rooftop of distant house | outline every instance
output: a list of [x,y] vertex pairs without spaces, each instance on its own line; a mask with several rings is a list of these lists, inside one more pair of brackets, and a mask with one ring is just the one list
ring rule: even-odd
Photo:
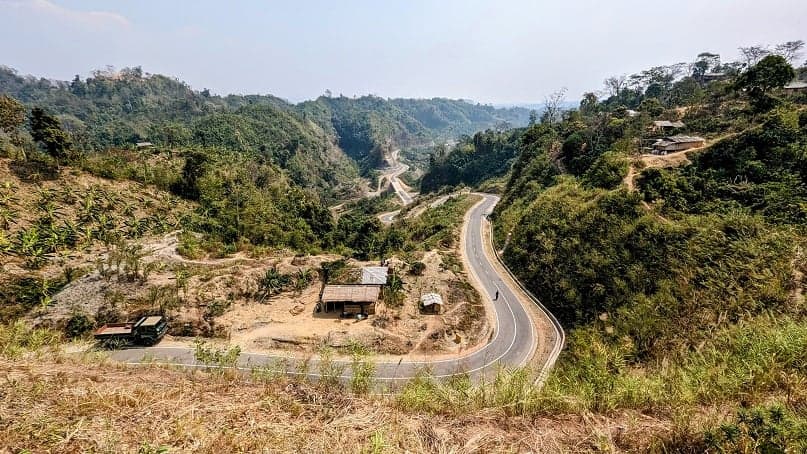
[[794,80],[796,81],[792,81],[783,87],[783,88],[792,90],[797,89],[807,89],[807,83],[806,81]]
[[321,300],[325,303],[334,302],[367,303],[374,303],[379,300],[380,290],[380,286],[374,285],[326,285],[323,289]]
[[667,120],[658,120],[653,122],[654,127],[668,128],[666,127],[673,128],[682,128],[686,126],[683,122],[679,121],[672,122]]

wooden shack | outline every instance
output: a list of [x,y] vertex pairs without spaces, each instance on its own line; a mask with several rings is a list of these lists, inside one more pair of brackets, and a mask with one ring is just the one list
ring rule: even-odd
[[320,298],[321,306],[325,312],[331,312],[336,311],[354,314],[365,314],[370,315],[375,314],[375,307],[379,300],[381,288],[381,285],[324,285]]
[[421,312],[437,314],[441,312],[443,304],[442,298],[439,294],[435,293],[427,293],[422,295],[420,299],[420,306]]
[[800,93],[804,93],[807,92],[807,82],[803,81],[795,80],[782,87],[786,94],[792,95]]
[[706,140],[700,137],[686,136],[678,136],[672,136],[657,140],[653,145],[653,154],[664,155],[670,153],[704,146]]
[[658,120],[652,122],[652,130],[659,132],[670,132],[675,129],[683,128],[686,126],[683,122],[679,121]]

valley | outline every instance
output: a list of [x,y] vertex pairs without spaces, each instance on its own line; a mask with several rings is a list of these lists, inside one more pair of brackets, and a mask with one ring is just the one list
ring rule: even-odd
[[[0,66],[0,369],[0,452],[332,452],[801,452],[807,449],[807,310],[804,277],[807,269],[807,64],[801,62],[803,40],[738,48],[738,56],[703,51],[686,60],[605,78],[602,88],[571,95],[565,87],[546,95],[541,110],[487,105],[463,99],[389,97],[324,93],[292,102],[269,94],[220,94],[138,67],[98,70],[70,81],[24,75]],[[517,70],[493,92],[504,93]],[[494,64],[479,60],[477,71]]]

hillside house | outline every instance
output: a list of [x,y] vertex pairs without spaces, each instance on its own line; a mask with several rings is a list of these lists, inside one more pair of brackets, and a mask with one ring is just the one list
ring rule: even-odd
[[785,93],[790,94],[804,93],[807,92],[807,82],[803,81],[796,80],[789,83],[783,87]]
[[686,136],[678,135],[659,139],[652,145],[652,154],[665,155],[669,153],[701,147],[705,145],[705,139],[694,136]]
[[667,120],[659,120],[653,121],[652,130],[658,132],[662,132],[662,133],[675,130],[676,129],[684,128],[686,126],[683,122],[679,121],[672,122]]
[[356,314],[365,314],[370,315],[375,314],[375,307],[379,300],[381,289],[380,285],[359,285],[325,285],[322,290],[320,297],[320,307],[326,312],[338,311],[343,313]]
[[730,78],[729,74],[722,72],[708,72],[702,75],[702,80],[705,82],[711,82],[721,80],[725,80]]

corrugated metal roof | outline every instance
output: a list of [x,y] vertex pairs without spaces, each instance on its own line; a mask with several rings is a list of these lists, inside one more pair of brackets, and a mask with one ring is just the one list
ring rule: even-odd
[[658,120],[653,122],[654,126],[659,127],[664,127],[681,128],[685,126],[684,122],[679,121],[671,122],[672,121],[662,120]]
[[807,82],[801,81],[793,81],[784,86],[785,89],[803,89],[807,88]]
[[361,283],[365,285],[386,285],[387,281],[388,273],[388,267],[363,267],[362,270],[362,278]]
[[374,285],[326,285],[323,290],[321,302],[343,302],[366,303],[374,303],[378,301],[380,292],[380,286]]
[[428,293],[421,296],[421,302],[424,307],[430,306],[435,304],[439,305],[443,305],[443,301],[441,295],[434,293]]
[[681,143],[702,142],[706,141],[703,138],[695,136],[689,136],[678,135],[674,136],[666,137],[664,140],[675,143]]

